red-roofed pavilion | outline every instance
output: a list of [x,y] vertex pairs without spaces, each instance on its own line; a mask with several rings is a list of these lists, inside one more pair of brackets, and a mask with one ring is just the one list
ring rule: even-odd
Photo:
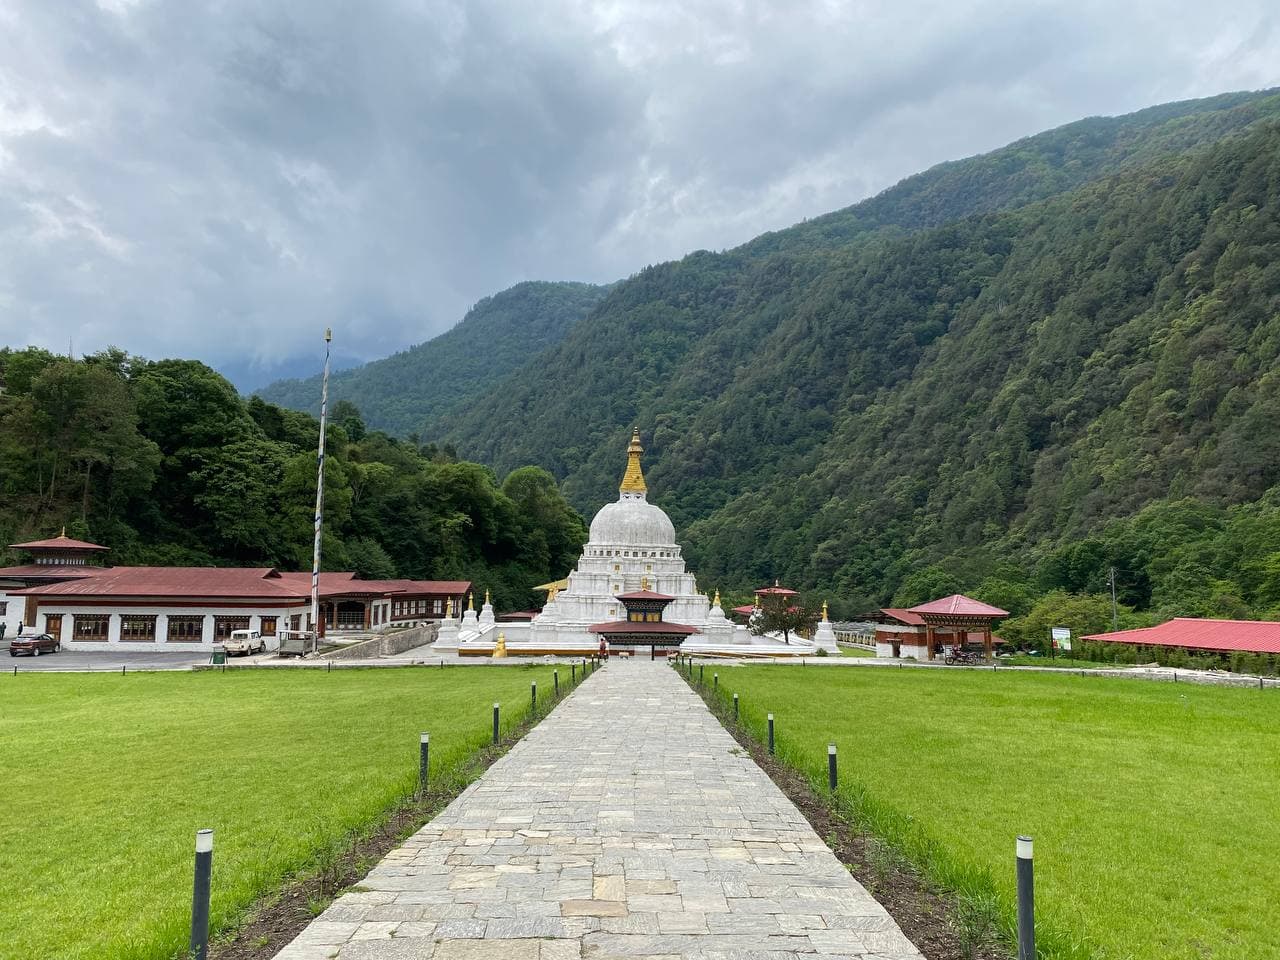
[[936,658],[936,631],[940,628],[948,629],[962,636],[970,632],[981,632],[983,637],[984,654],[989,661],[992,657],[992,630],[995,621],[1009,616],[1007,611],[960,594],[956,594],[910,608],[906,612],[918,616],[925,623],[927,656],[930,661]]

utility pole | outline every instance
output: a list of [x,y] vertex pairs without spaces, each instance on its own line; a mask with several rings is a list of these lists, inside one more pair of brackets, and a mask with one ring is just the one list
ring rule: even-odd
[[318,652],[318,639],[320,626],[319,603],[319,576],[320,572],[323,506],[327,405],[327,393],[330,363],[330,344],[332,336],[331,329],[326,327],[324,338],[326,345],[326,353],[322,381],[322,390],[318,452],[318,473],[314,528],[313,564],[311,590],[311,618],[313,638],[312,653]]
[[1116,570],[1114,566],[1110,566],[1109,577],[1111,595],[1112,619],[1113,632],[1118,630],[1118,622],[1116,592]]

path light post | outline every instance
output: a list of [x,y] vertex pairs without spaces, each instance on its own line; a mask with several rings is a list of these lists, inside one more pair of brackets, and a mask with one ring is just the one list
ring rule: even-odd
[[739,695],[734,692],[733,699],[733,713],[735,724],[738,720],[739,714]]
[[494,702],[492,710],[492,741],[495,746],[499,743],[500,711],[500,703]]
[[718,672],[713,672],[713,690],[718,690]]
[[828,778],[830,790],[834,793],[837,787],[837,747],[835,743],[828,744]]
[[1018,944],[1018,960],[1036,960],[1034,918],[1033,841],[1031,837],[1019,835],[1016,841],[1016,865]]
[[558,669],[553,671],[553,698],[558,698],[559,694],[558,673]]
[[537,710],[537,686],[536,681],[531,683],[531,711],[534,716],[536,716]]
[[429,752],[429,734],[424,732],[420,734],[419,796],[425,796],[428,786]]
[[208,948],[211,884],[211,872],[213,841],[213,831],[209,829],[201,829],[196,832],[195,851],[195,860],[190,940],[189,946],[191,955],[196,960],[207,960]]
[[571,685],[576,685],[576,664],[571,663]]
[[768,739],[768,753],[773,756],[775,752],[774,719],[774,713],[767,713]]

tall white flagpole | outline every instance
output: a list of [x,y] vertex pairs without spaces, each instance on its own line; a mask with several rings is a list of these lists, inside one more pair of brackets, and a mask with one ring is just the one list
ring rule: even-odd
[[330,344],[332,337],[331,328],[326,328],[325,334],[326,354],[322,380],[322,391],[318,453],[318,469],[317,490],[314,525],[313,565],[311,587],[311,622],[313,637],[313,653],[318,652],[318,642],[320,627],[319,600],[319,580],[321,556],[326,429],[327,415],[327,397],[330,360]]

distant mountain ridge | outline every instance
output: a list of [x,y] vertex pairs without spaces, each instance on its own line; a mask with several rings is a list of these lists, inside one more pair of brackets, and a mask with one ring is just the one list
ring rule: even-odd
[[[727,253],[698,252],[645,270],[615,285],[555,342],[466,402],[428,418],[422,433],[504,473],[529,461],[552,470],[572,503],[588,514],[613,496],[628,430],[642,428],[652,497],[672,515],[694,569],[717,585],[737,588],[777,577],[845,599],[847,609],[886,602],[905,578],[935,564],[954,570],[958,586],[972,586],[1010,556],[1002,575],[1017,580],[1054,551],[1182,496],[1222,506],[1280,497],[1280,308],[1280,95],[1267,90],[1155,107],[1125,117],[1085,119],[975,158],[937,166],[853,207],[757,238]],[[1161,588],[1148,578],[1129,601],[1144,606]]]
[[[446,415],[486,392],[492,385],[535,354],[558,342],[604,295],[607,288],[580,282],[525,282],[479,301],[457,325],[439,336],[391,356],[330,375],[330,402],[346,399],[357,403],[368,425],[400,436],[421,432],[427,422]],[[280,380],[254,392],[265,401],[319,415],[321,387],[320,375],[307,378]]]

